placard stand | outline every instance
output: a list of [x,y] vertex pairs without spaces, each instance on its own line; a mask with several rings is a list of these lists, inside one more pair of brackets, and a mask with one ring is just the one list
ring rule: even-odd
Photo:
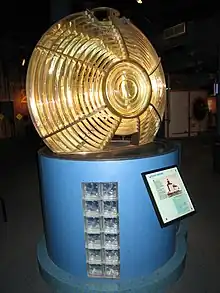
[[142,173],[143,178],[156,213],[158,217],[161,227],[165,227],[176,221],[179,221],[195,213],[195,208],[190,197],[182,178],[180,174],[177,166],[170,166],[170,167]]

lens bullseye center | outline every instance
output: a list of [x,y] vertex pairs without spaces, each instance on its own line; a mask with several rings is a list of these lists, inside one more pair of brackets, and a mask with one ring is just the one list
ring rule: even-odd
[[119,90],[120,96],[124,100],[125,104],[130,101],[126,101],[132,99],[137,95],[138,88],[137,90],[137,86],[135,82],[131,80],[123,80],[120,85]]
[[151,94],[151,85],[150,80],[146,71],[139,64],[134,61],[121,61],[113,65],[107,74],[106,78],[104,80],[104,88],[106,104],[112,112],[121,117],[126,118],[131,118],[138,117],[148,107],[149,101]]

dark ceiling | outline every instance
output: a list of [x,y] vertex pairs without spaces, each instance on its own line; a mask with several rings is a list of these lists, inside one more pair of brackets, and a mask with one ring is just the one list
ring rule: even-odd
[[220,10],[215,3],[217,2],[213,0],[206,1],[192,0],[179,1],[175,0],[142,0],[143,4],[139,4],[134,0],[89,0],[85,1],[81,0],[64,0],[60,1],[56,0],[40,0],[33,2],[11,0],[12,1],[4,1],[0,10],[0,31],[18,31],[22,32],[26,31],[30,33],[31,29],[34,32],[40,31],[49,25],[49,9],[50,5],[63,6],[66,2],[70,2],[72,7],[71,12],[75,12],[87,8],[91,8],[99,6],[106,6],[116,8],[120,10],[121,14],[132,19],[134,22],[138,22],[143,26],[150,26],[156,30],[165,28],[168,26],[174,25],[179,22],[194,19],[202,18],[210,16]]
[[[163,63],[167,72],[173,71],[174,73],[197,74],[200,72],[208,74],[216,72],[216,54],[217,50],[204,45],[207,39],[205,37],[210,33],[200,26],[204,33],[204,41],[193,41],[194,37],[192,32],[191,40],[176,46],[174,49],[168,47],[165,51],[163,43],[157,43],[156,38],[166,28],[177,24],[183,21],[185,22],[189,21],[198,22],[215,16],[220,10],[220,6],[216,7],[216,1],[212,0],[207,1],[191,0],[180,1],[174,0],[142,0],[143,4],[139,4],[134,0],[89,0],[85,1],[79,0],[40,0],[33,2],[11,0],[10,2],[4,1],[0,10],[1,15],[0,20],[0,33],[2,37],[10,38],[20,46],[25,46],[29,42],[32,48],[51,23],[50,18],[50,8],[52,4],[58,11],[63,9],[65,5],[69,6],[68,10],[68,14],[83,10],[101,6],[113,7],[119,10],[123,16],[131,19],[151,40],[162,57]],[[173,64],[178,64],[182,65],[171,70]],[[194,34],[198,34],[198,29]],[[9,49],[13,50],[13,46]]]
[[150,22],[154,26],[159,28],[163,28],[174,25],[179,22],[194,19],[202,18],[207,17],[215,13],[220,8],[216,7],[216,1],[212,0],[209,1],[205,0],[201,1],[197,0],[187,0],[183,1],[171,0],[142,0],[143,4],[139,4],[134,0],[97,0],[83,1],[77,0],[79,1],[74,1],[75,5],[74,6],[75,9],[80,8],[99,6],[106,6],[116,8],[120,10],[122,14],[134,20],[139,21],[145,23]]

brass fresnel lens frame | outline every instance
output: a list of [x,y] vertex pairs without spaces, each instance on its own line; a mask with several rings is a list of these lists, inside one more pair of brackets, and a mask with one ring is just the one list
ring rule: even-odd
[[[105,149],[111,141],[114,135],[131,135],[139,132],[139,145],[151,142],[154,138],[159,128],[160,120],[164,113],[166,88],[164,75],[160,60],[148,39],[128,20],[124,18],[119,18],[119,14],[116,10],[108,8],[99,8],[92,11],[86,11],[68,16],[52,26],[42,37],[34,49],[29,65],[27,77],[26,89],[29,109],[33,122],[39,134],[51,150],[56,153],[95,152]],[[96,13],[101,10],[106,11],[106,18],[101,21],[97,19]]]

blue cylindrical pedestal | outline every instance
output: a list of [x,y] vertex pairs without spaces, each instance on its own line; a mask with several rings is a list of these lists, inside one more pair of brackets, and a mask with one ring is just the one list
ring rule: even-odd
[[[39,155],[39,161],[43,211],[45,228],[45,238],[38,245],[38,260],[42,276],[59,292],[101,292],[165,292],[166,288],[181,275],[183,268],[186,251],[184,232],[180,229],[177,236],[177,225],[173,224],[165,228],[161,228],[140,173],[178,164],[179,158],[177,148],[164,142],[159,142],[147,146],[141,154],[129,154],[128,158],[117,157],[106,159],[96,156],[96,158],[88,157],[83,158],[58,156],[52,154],[47,150],[40,150]],[[120,236],[120,279],[90,278],[87,274],[87,264],[86,257],[82,184],[88,182],[118,182],[118,201]]]

